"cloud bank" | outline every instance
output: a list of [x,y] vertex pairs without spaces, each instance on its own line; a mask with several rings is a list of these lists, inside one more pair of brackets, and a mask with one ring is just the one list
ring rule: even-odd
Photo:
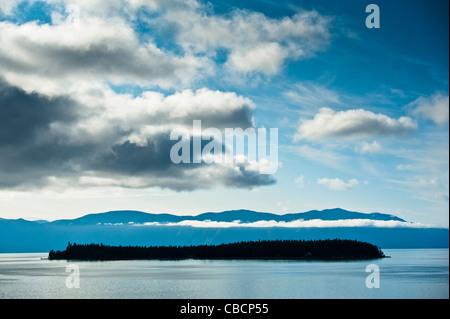
[[[159,1],[121,0],[117,1],[47,0],[49,20],[44,23],[32,20],[19,23],[6,19],[0,22],[0,46],[9,49],[0,51],[1,75],[12,85],[19,86],[28,92],[36,91],[50,95],[62,94],[77,87],[80,82],[103,82],[163,88],[185,87],[223,70],[241,75],[251,73],[269,76],[279,73],[286,62],[309,58],[326,48],[329,43],[331,18],[321,15],[314,11],[300,11],[291,17],[272,19],[261,13],[245,10],[234,10],[226,14],[216,14],[210,6],[197,1]],[[11,16],[19,5],[32,6],[35,0],[13,2],[7,1],[0,4],[0,11]],[[219,51],[225,53],[223,60],[217,57]],[[139,28],[146,29],[147,33],[142,33]]]
[[268,228],[273,227],[296,228],[321,228],[344,227],[363,227],[404,228],[432,228],[437,226],[426,225],[419,223],[413,223],[397,221],[392,220],[388,221],[361,219],[333,220],[325,220],[316,219],[312,220],[297,220],[288,222],[278,221],[260,221],[249,223],[242,223],[239,221],[228,222],[208,221],[188,220],[175,223],[163,223],[153,222],[141,224],[132,224],[135,226],[187,226],[201,228],[229,228],[233,227],[250,228]]
[[[231,91],[218,91],[195,85],[215,73],[276,75],[288,61],[308,58],[327,47],[330,37],[330,19],[313,11],[299,11],[291,17],[274,19],[260,13],[247,10],[234,10],[225,14],[217,14],[210,6],[197,1],[159,1],[121,0],[117,1],[52,0],[42,1],[1,1],[0,46],[7,49],[0,52],[0,188],[24,189],[50,187],[62,189],[69,187],[102,187],[107,186],[132,188],[159,187],[180,191],[220,186],[250,188],[276,183],[273,177],[259,174],[259,167],[265,163],[222,163],[190,165],[174,165],[170,160],[170,148],[175,142],[168,137],[173,128],[190,127],[193,120],[201,120],[204,126],[221,129],[254,127],[253,113],[256,106],[252,101]],[[39,20],[26,15],[34,10],[42,10]],[[121,93],[117,87],[136,92],[132,94]],[[24,11],[20,19],[16,18],[20,5]],[[218,58],[219,53],[224,51],[224,58]]]

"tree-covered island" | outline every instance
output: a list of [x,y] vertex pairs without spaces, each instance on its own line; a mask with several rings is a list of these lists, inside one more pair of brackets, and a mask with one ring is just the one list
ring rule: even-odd
[[51,260],[87,260],[91,261],[120,260],[168,259],[272,259],[329,260],[372,259],[386,257],[380,248],[372,244],[355,240],[328,239],[324,240],[277,240],[249,241],[215,245],[179,246],[152,246],[148,247],[138,246],[111,246],[100,244],[83,244],[69,243],[65,250],[61,251],[51,250],[48,257]]

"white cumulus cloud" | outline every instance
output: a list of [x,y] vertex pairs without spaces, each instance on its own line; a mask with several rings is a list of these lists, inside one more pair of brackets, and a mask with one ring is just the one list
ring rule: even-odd
[[117,17],[101,19],[100,17],[83,16],[77,27],[65,23],[52,25],[30,22],[20,25],[5,21],[0,22],[0,46],[9,50],[0,50],[0,75],[11,84],[20,87],[28,92],[34,91],[48,95],[54,95],[63,94],[81,84],[86,83],[98,83],[104,81],[119,84],[131,84],[145,86],[157,86],[165,88],[172,87],[178,83],[187,83],[193,74],[202,68],[200,60],[191,56],[177,56],[161,50],[153,42],[141,43],[129,24]]
[[164,21],[169,22],[178,26],[178,32],[177,39],[187,52],[204,53],[213,57],[219,49],[226,49],[229,53],[227,57],[226,65],[232,70],[245,73],[254,71],[269,75],[279,72],[281,67],[286,60],[296,60],[310,57],[327,46],[331,35],[329,30],[331,19],[314,11],[301,11],[291,17],[285,17],[278,19],[270,18],[261,13],[244,10],[235,10],[226,15],[205,14],[205,6],[190,6],[190,11],[187,15],[185,6],[182,10],[169,10],[164,16]]
[[356,139],[384,135],[400,135],[410,133],[417,130],[417,125],[410,117],[402,117],[395,119],[383,114],[378,114],[362,109],[354,109],[337,112],[329,108],[321,108],[312,120],[305,120],[298,128],[295,140],[306,139],[312,140],[331,137],[340,138]]
[[441,125],[449,122],[449,96],[441,93],[436,93],[431,96],[427,97],[420,97],[408,105],[414,108],[413,114],[431,120],[437,124]]

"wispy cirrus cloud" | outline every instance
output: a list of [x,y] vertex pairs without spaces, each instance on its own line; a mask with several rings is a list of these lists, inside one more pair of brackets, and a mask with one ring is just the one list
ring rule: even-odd
[[356,146],[355,149],[356,152],[363,154],[369,154],[378,153],[382,151],[382,146],[376,141],[372,141],[374,142],[370,143],[363,141],[360,146]]
[[314,110],[315,111],[323,107],[330,107],[333,105],[340,105],[343,103],[341,95],[337,92],[326,87],[326,86],[311,82],[299,82],[294,85],[292,89],[286,91],[283,94],[292,100],[298,106],[309,111]]

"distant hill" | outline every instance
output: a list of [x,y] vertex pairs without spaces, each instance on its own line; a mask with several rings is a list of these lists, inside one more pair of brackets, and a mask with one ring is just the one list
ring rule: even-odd
[[176,223],[185,220],[194,220],[203,221],[207,220],[219,222],[232,222],[238,220],[243,223],[248,223],[260,221],[271,221],[269,220],[288,222],[301,219],[306,220],[320,219],[323,220],[337,220],[360,219],[381,220],[386,221],[391,220],[405,222],[405,220],[395,216],[387,214],[375,213],[368,214],[349,211],[338,208],[333,209],[328,209],[320,211],[315,210],[302,213],[294,213],[281,215],[247,210],[234,210],[214,213],[214,212],[203,213],[198,215],[190,215],[182,216],[170,214],[155,214],[138,211],[115,211],[93,214],[89,214],[79,218],[73,219],[56,220],[51,224],[58,225],[85,225],[108,224],[127,224],[132,223],[139,224],[155,222],[160,223]]
[[[407,227],[412,224],[392,215],[379,213],[366,214],[338,209],[325,210],[281,215],[245,210],[203,213],[198,215],[181,216],[170,214],[153,214],[136,211],[116,211],[86,215],[80,218],[59,220],[51,222],[41,221],[30,221],[22,219],[0,219],[0,253],[37,252],[47,252],[53,249],[64,249],[69,241],[81,244],[100,243],[107,245],[149,246],[162,245],[196,245],[229,243],[243,241],[272,240],[294,240],[341,239],[357,240],[371,243],[383,249],[388,248],[449,248],[449,228]],[[399,226],[379,227],[372,226],[344,227],[246,227],[195,227],[176,224],[182,221],[189,220],[225,222],[232,222],[238,220],[242,223],[250,223],[262,221],[290,222],[298,219],[345,220],[360,219],[403,222]],[[144,223],[157,223],[148,225],[143,226]]]

